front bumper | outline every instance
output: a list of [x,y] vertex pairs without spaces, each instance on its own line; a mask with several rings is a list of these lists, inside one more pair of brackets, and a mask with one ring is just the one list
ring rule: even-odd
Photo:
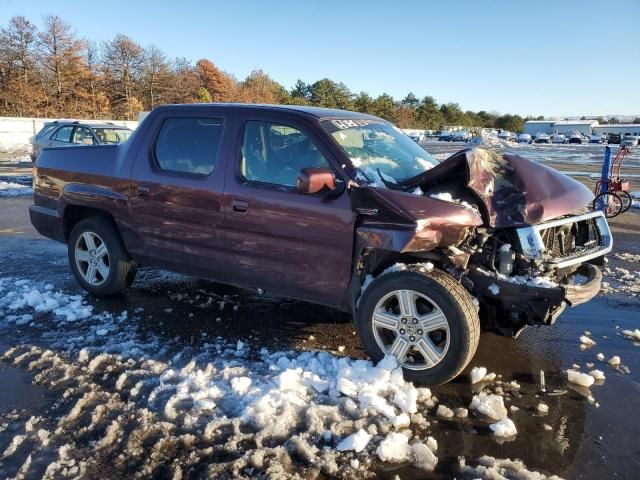
[[480,269],[471,269],[468,274],[469,279],[473,282],[474,293],[482,298],[498,302],[509,312],[520,314],[520,319],[526,319],[526,324],[546,324],[553,323],[566,306],[575,306],[588,301],[598,294],[601,288],[602,274],[599,268],[586,262],[578,268],[575,273],[566,277],[566,283],[551,287],[534,285],[529,283],[516,283],[494,274]]

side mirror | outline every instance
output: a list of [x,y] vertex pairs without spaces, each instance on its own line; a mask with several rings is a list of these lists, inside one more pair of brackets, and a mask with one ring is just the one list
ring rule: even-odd
[[312,167],[302,169],[298,174],[296,187],[298,192],[305,194],[314,194],[325,190],[332,191],[336,189],[336,179],[335,174],[332,170],[323,168],[313,168]]

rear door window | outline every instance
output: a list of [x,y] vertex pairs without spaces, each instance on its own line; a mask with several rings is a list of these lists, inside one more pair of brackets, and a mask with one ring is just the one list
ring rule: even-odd
[[52,140],[63,142],[70,142],[71,140],[71,135],[74,127],[72,126],[64,126],[60,128],[53,134]]
[[88,128],[82,127],[76,127],[72,137],[72,143],[79,144],[90,145],[94,145],[94,139],[92,134]]
[[223,120],[212,118],[168,118],[164,121],[157,138],[155,148],[155,160],[158,167],[165,171],[205,175],[209,175],[214,171],[219,157],[223,128]]

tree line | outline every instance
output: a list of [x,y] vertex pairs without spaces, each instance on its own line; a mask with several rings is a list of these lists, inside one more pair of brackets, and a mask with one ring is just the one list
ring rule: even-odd
[[118,34],[111,40],[100,43],[77,37],[71,26],[56,15],[46,15],[40,28],[23,16],[12,17],[0,30],[0,115],[48,117],[137,119],[138,113],[166,103],[231,102],[264,103],[308,105],[351,110],[383,117],[403,128],[439,129],[446,125],[500,128],[519,132],[527,118],[516,115],[482,111],[465,111],[456,103],[438,104],[432,96],[418,98],[411,92],[399,101],[385,93],[374,98],[365,92],[354,93],[343,83],[324,78],[309,84],[299,79],[290,91],[261,70],[254,70],[243,81],[220,69],[210,59],[201,59],[194,63],[184,57],[170,58],[156,46],[144,47],[125,35]]

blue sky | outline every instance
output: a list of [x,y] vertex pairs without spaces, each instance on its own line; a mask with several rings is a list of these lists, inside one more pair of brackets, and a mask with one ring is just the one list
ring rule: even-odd
[[374,96],[386,92],[399,99],[411,90],[418,96],[431,95],[439,102],[457,102],[465,109],[554,116],[623,114],[640,115],[640,0],[560,1],[359,1],[335,0],[221,1],[141,1],[89,3],[76,1],[0,0],[0,24],[4,25],[12,15],[24,15],[40,26],[42,14],[56,13],[73,26],[78,35],[101,41],[123,32],[144,46],[155,44],[172,57],[183,56],[193,60],[207,57],[224,70],[241,79],[254,69],[262,69],[288,88],[299,78],[309,83],[324,77],[346,83],[353,92],[366,91]]

